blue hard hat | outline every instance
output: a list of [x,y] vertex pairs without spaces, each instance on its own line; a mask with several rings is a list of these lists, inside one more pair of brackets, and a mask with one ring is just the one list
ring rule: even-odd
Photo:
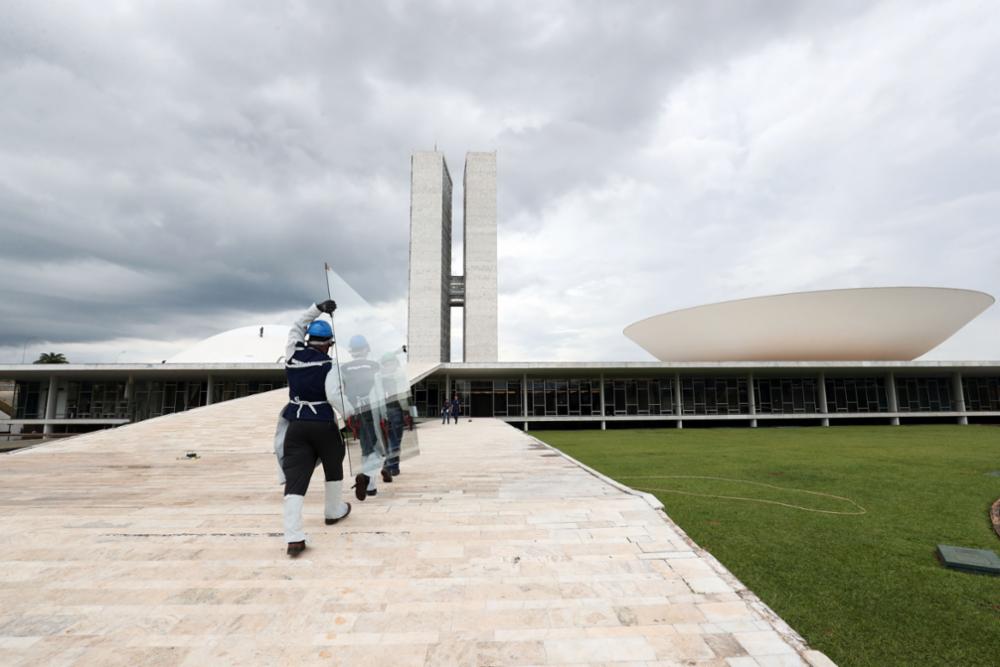
[[360,351],[369,349],[369,345],[366,339],[363,335],[359,334],[352,336],[349,342],[349,349],[352,351]]
[[316,320],[310,324],[307,333],[311,339],[333,339],[333,331],[331,326],[328,322],[321,320]]

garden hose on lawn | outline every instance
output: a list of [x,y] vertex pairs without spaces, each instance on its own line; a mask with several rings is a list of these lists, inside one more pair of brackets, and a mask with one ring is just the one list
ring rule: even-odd
[[826,493],[782,487],[765,483],[721,477],[685,475],[665,475],[651,476],[629,475],[619,475],[619,479],[628,480],[689,479],[721,481],[752,485],[784,491],[796,492],[844,501],[856,507],[858,511],[843,511],[816,509],[773,500],[754,498],[698,493],[674,489],[650,487],[633,487],[638,490],[648,492],[660,492],[697,497],[755,502],[776,505],[811,512],[837,515],[854,516],[866,514],[867,510],[856,502],[848,498]]

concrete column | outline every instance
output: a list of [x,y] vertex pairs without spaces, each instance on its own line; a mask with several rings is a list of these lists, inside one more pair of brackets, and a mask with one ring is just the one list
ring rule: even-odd
[[[44,418],[47,420],[55,419],[56,413],[58,393],[58,377],[54,375],[50,377],[46,400],[46,406]],[[43,434],[47,435],[54,433],[53,425],[46,422],[43,426]]]
[[134,375],[129,374],[124,390],[124,415],[118,415],[121,416],[131,416],[134,412],[132,408],[132,398],[134,395]]
[[[898,413],[898,406],[895,383],[894,373],[890,372],[887,377],[887,389],[888,405],[890,413]],[[891,425],[899,426],[900,421],[898,416],[893,416],[890,421]]]
[[683,422],[682,418],[683,410],[680,375],[679,373],[675,373],[673,380],[674,384],[674,409],[677,416],[676,426],[679,429],[683,428]]
[[961,425],[968,425],[968,417],[966,413],[966,407],[962,377],[961,371],[956,371],[953,375],[953,409],[960,414],[957,419],[957,423]]
[[[818,411],[822,414],[828,414],[827,396],[825,382],[825,373],[820,372],[818,376],[817,395]],[[821,421],[821,426],[830,426],[830,421],[828,417],[823,417]]]
[[600,388],[600,413],[602,418],[601,425],[602,430],[606,430],[606,415],[605,378],[604,374],[602,373],[599,378]]
[[[523,374],[522,379],[522,413],[525,418],[529,417],[528,416],[528,379],[527,374]],[[525,422],[525,428],[527,431],[527,422]]]
[[452,393],[451,385],[451,381],[450,374],[445,374],[445,393],[444,397],[446,402],[450,402]]
[[756,414],[755,390],[754,385],[754,377],[752,372],[748,374],[748,401],[749,413],[751,417],[750,425],[753,429],[759,425],[755,416]]
[[208,374],[206,381],[206,405],[212,405],[213,401],[214,385],[214,381],[212,376]]

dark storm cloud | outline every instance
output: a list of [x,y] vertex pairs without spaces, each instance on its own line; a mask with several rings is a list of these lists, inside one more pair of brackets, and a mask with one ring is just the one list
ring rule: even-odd
[[[580,359],[634,355],[619,333],[623,324],[684,299],[717,300],[746,291],[910,280],[917,273],[883,238],[906,228],[936,239],[934,205],[979,221],[993,193],[997,148],[974,139],[996,135],[995,74],[980,66],[990,46],[961,36],[978,25],[974,5],[763,2],[736,3],[236,3],[10,4],[0,29],[0,260],[0,354],[33,340],[100,345],[118,337],[165,341],[195,338],[288,311],[324,295],[321,267],[328,260],[365,298],[390,304],[406,297],[410,152],[437,146],[446,153],[456,186],[455,221],[461,221],[460,185],[464,150],[499,150],[501,288],[506,304],[548,313],[503,312],[501,337],[510,356],[529,355],[524,342],[563,333]],[[583,320],[586,290],[572,313],[546,312],[545,299],[584,287],[617,306]],[[982,229],[944,241],[970,261],[985,262]],[[934,255],[913,233],[901,240],[911,257]],[[948,70],[910,73],[936,56],[948,59]],[[840,262],[824,259],[816,244],[839,242]],[[915,64],[892,60],[911,55],[922,40],[929,60]],[[958,282],[961,273],[939,270],[931,279]],[[832,218],[846,221],[837,234],[826,234]]]

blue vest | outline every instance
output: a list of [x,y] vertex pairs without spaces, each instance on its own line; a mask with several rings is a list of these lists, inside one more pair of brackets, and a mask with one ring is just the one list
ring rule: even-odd
[[285,364],[290,401],[283,411],[282,416],[288,421],[335,421],[336,417],[332,408],[327,401],[325,385],[327,375],[332,369],[333,359],[320,351],[307,347],[300,347]]
[[375,385],[376,375],[380,370],[380,364],[374,361],[366,359],[355,359],[349,362],[342,364],[341,369],[345,394],[353,409],[359,413],[370,408],[371,400],[380,401],[382,397],[372,397],[371,393]]

